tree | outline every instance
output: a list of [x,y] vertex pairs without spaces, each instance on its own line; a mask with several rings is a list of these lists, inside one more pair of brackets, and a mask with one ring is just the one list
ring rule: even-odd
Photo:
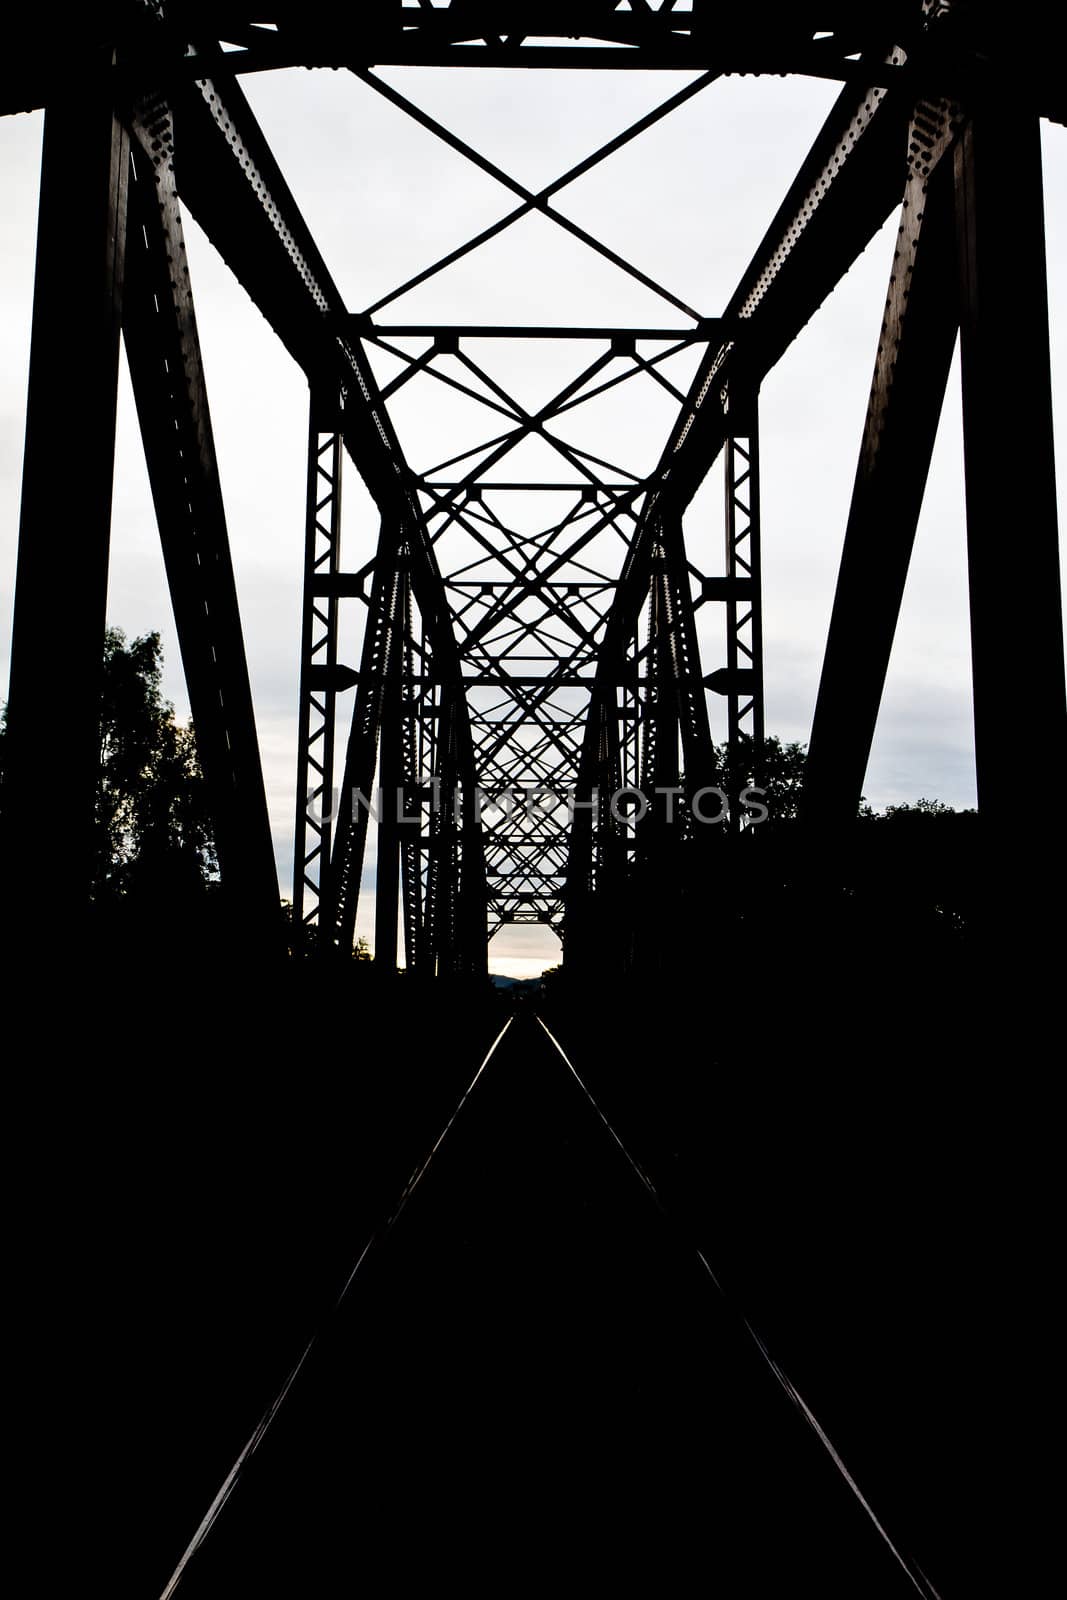
[[767,736],[760,745],[743,734],[735,751],[725,743],[715,748],[720,785],[730,797],[738,797],[746,787],[756,787],[764,791],[763,799],[772,821],[787,821],[797,818],[804,773],[806,746],[796,742],[784,744],[775,736]]
[[[100,762],[94,815],[92,876],[89,895],[98,912],[98,932],[149,948],[165,937],[179,946],[208,938],[218,919],[214,890],[219,876],[206,783],[199,765],[193,728],[177,724],[173,706],[161,697],[162,655],[159,633],[148,633],[127,645],[125,634],[116,627],[105,630],[100,723]],[[7,707],[0,712],[0,799],[6,746]]]
[[97,900],[146,893],[185,894],[202,892],[217,880],[218,869],[205,781],[197,759],[194,731],[175,722],[173,706],[161,695],[162,655],[159,633],[146,634],[127,645],[123,631],[109,627],[105,634],[103,690],[101,712],[101,763],[95,816],[96,842],[93,893]]
[[[761,746],[744,734],[735,752],[725,743],[716,747],[716,758],[720,784],[730,796],[739,795],[746,786],[756,786],[765,790],[765,800],[771,821],[793,821],[798,817],[807,753],[805,745],[798,742],[784,743],[776,736],[767,736]],[[896,820],[900,824],[912,824],[914,820],[974,814],[968,811],[959,812],[937,799],[920,798],[913,802],[887,806],[882,812],[876,812],[861,796],[857,816],[866,821]]]
[[[920,798],[914,802],[887,806],[882,816],[887,819],[901,817],[924,816],[944,816],[957,814],[953,808],[938,800]],[[972,814],[970,807],[960,814]]]

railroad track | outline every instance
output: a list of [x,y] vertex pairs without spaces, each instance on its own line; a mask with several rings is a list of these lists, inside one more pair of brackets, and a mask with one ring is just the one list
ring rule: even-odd
[[370,1593],[400,1592],[449,1575],[474,1591],[499,1593],[564,1564],[609,1588],[642,1579],[672,1594],[714,1557],[715,1573],[735,1572],[745,1594],[932,1595],[936,1593],[903,1553],[754,1325],[731,1303],[706,1253],[665,1210],[653,1179],[615,1130],[560,1041],[531,1007],[506,1020],[428,1152],[357,1254],[328,1318],[296,1359],[213,1498],[161,1595],[341,1593],[365,1580]]

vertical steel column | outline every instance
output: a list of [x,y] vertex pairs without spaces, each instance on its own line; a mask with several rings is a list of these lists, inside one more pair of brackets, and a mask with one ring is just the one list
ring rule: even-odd
[[402,547],[402,531],[395,523],[383,521],[376,557],[350,733],[347,744],[336,833],[330,864],[328,907],[323,899],[323,939],[346,956],[352,950],[368,828],[368,807],[372,801],[380,732],[387,685],[398,668],[404,637],[403,601],[406,581],[406,554]]
[[407,970],[412,973],[418,969],[422,932],[422,788],[420,781],[417,726],[420,686],[415,682],[413,628],[410,577],[405,571],[401,609],[403,632],[401,651],[401,679],[398,711],[400,750],[399,771],[402,788],[403,820],[400,826],[400,861],[404,957]]
[[293,899],[294,939],[302,949],[316,931],[320,938],[329,937],[330,917],[322,914],[328,885],[333,827],[333,790],[336,700],[338,686],[337,651],[342,469],[339,397],[313,392],[310,399],[298,748],[297,793]]
[[[587,730],[572,799],[571,824],[564,893],[563,960],[570,972],[588,970],[591,956],[593,891],[598,830],[593,808],[597,799],[598,771],[597,753],[592,746],[592,726],[602,713],[602,690],[593,689],[587,716]],[[635,711],[635,737],[638,724]]]
[[656,784],[659,761],[659,745],[661,733],[668,733],[665,723],[667,684],[664,659],[663,618],[664,604],[664,560],[661,540],[657,538],[651,561],[651,580],[648,598],[648,620],[645,659],[645,693],[641,702],[640,787],[646,796],[651,795]]
[[696,864],[696,853],[708,840],[708,831],[693,824],[692,798],[714,780],[714,758],[705,688],[701,674],[691,582],[680,519],[672,518],[662,526],[652,555],[646,675],[648,680],[641,785],[648,812],[637,828],[638,852],[636,886],[643,909],[639,927],[634,929],[635,950],[644,932],[649,944],[637,957],[651,968],[670,966],[675,958],[679,904]]
[[436,746],[437,759],[433,774],[434,803],[431,811],[426,910],[429,970],[437,976],[454,975],[459,969],[457,942],[457,907],[460,867],[459,837],[461,797],[458,790],[458,766],[456,746],[456,697],[463,691],[456,683],[442,684],[438,703],[439,725]]
[[[634,827],[613,806],[613,797],[624,788],[618,685],[603,684],[593,695],[588,714],[597,733],[586,775],[579,774],[565,890],[565,961],[571,970],[584,970],[592,975],[619,971],[629,947],[634,908],[627,891],[631,884]],[[645,755],[644,748],[636,758],[631,787],[641,785],[639,762]],[[650,725],[634,719],[634,739],[639,729]]]
[[731,431],[725,447],[725,535],[727,586],[727,692],[728,738],[731,753],[738,750],[743,736],[751,739],[757,751],[765,736],[764,711],[760,533],[759,462],[757,400],[754,395],[739,416],[731,416]]
[[[670,927],[676,904],[678,799],[668,792],[679,787],[679,707],[665,531],[661,528],[652,557],[646,664],[646,689],[641,772],[641,791],[646,814],[634,826],[634,869],[627,901],[630,914],[629,941],[623,960],[638,960],[644,970],[657,971],[670,957]],[[602,918],[603,938],[618,914],[604,906],[609,915]]]
[[[700,669],[700,654],[693,597],[681,520],[674,520],[664,530],[665,577],[663,594],[667,664],[669,668],[687,793],[690,797],[698,789],[714,781],[715,763],[705,686]],[[742,625],[751,633],[751,624],[742,618]],[[762,690],[760,686],[760,713],[762,717]],[[758,584],[758,552],[755,578]]]
[[1024,820],[1032,811],[1034,786],[1058,806],[1064,784],[1067,723],[1052,418],[1039,120],[1037,116],[999,95],[995,103],[979,107],[956,145],[955,160],[969,581],[976,755],[979,810],[1013,852],[1042,837],[1045,855],[1055,847],[1055,818],[1039,826]]
[[[379,748],[379,806],[375,884],[375,928],[374,951],[375,966],[381,973],[394,974],[397,966],[398,919],[400,906],[399,883],[403,826],[407,796],[405,792],[402,670],[404,663],[404,638],[393,637],[387,652],[386,680],[383,688]],[[406,570],[400,579],[392,627],[394,633],[403,631],[406,637],[408,579]]]
[[640,649],[637,632],[633,632],[625,648],[620,690],[617,696],[617,719],[619,726],[619,766],[620,786],[640,786],[640,739],[641,717],[640,690],[638,681],[639,665],[638,658]]
[[[405,643],[405,774],[412,787],[411,808],[420,820],[405,840],[402,859],[405,950],[408,971],[433,976],[434,964],[431,933],[430,856],[430,835],[433,819],[434,790],[432,776],[435,769],[438,724],[432,675],[432,654],[424,621],[420,616],[419,643],[416,653],[409,597],[407,632]],[[416,654],[420,665],[419,683],[414,682],[414,662]]]
[[488,937],[487,933],[488,895],[485,850],[475,778],[474,760],[469,723],[464,702],[464,715],[457,728],[460,760],[459,780],[462,786],[462,812],[459,837],[459,923],[461,946],[461,971],[465,976],[484,977],[488,971]]
[[442,810],[444,799],[441,771],[441,753],[445,732],[442,721],[444,713],[443,695],[435,684],[425,698],[423,726],[427,734],[426,747],[430,756],[425,768],[429,775],[430,798],[426,829],[423,939],[420,954],[420,969],[428,976],[436,976],[439,940]]
[[728,423],[730,428],[724,449],[726,579],[722,589],[726,607],[726,670],[721,679],[727,700],[727,751],[726,786],[729,797],[727,826],[732,834],[741,830],[740,793],[749,781],[759,784],[765,732],[762,621],[758,417],[758,399],[754,392],[739,401],[734,395],[729,396]]
[[[112,494],[118,362],[126,237],[128,138],[113,112],[105,64],[86,62],[79,86],[67,85],[45,117],[22,496],[2,805],[9,904],[22,929],[39,923],[41,936],[70,938],[90,893],[93,856],[93,817],[99,769],[100,717]],[[52,835],[57,807],[62,819],[61,842],[41,849],[41,840]]]
[[625,788],[642,790],[654,759],[654,708],[639,694],[639,667],[651,655],[648,647],[640,647],[636,630],[618,644],[614,673],[602,674],[591,695],[586,731],[576,784],[564,892],[563,956],[569,972],[606,972],[626,961],[632,938],[626,921],[633,919],[628,890],[631,885],[635,851],[632,826],[617,818],[611,806],[614,795]]

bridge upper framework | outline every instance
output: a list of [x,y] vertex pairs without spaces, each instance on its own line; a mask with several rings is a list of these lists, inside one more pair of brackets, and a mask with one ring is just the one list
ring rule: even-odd
[[[1065,718],[1038,117],[1066,118],[1040,25],[974,0],[728,7],[712,4],[377,4],[319,20],[308,7],[130,3],[94,8],[58,40],[44,33],[0,73],[0,111],[47,107],[4,797],[16,893],[51,909],[88,873],[120,329],[126,345],[202,762],[211,791],[224,888],[251,937],[271,940],[278,893],[248,677],[181,225],[187,207],[309,379],[310,413],[294,907],[304,940],[344,950],[352,943],[372,795],[380,789],[375,947],[389,967],[401,924],[408,968],[432,973],[484,971],[487,937],[506,922],[545,921],[565,935],[568,960],[627,959],[612,930],[635,871],[668,866],[700,830],[669,825],[718,774],[708,700],[724,694],[729,744],[763,739],[757,407],[760,383],[896,206],[901,219],[811,740],[804,804],[813,825],[856,814],[952,354],[961,334],[979,807],[1007,829],[1017,802],[1004,736],[1047,751],[1060,779]],[[707,317],[598,240],[553,203],[564,189],[725,73],[805,73],[841,81],[840,95],[722,314]],[[297,65],[348,70],[513,193],[515,207],[498,222],[365,309],[346,306],[240,86],[240,74]],[[428,115],[374,68],[405,65],[684,70],[660,106],[552,183],[534,192]],[[663,322],[645,327],[427,325],[387,321],[389,303],[531,213],[550,220],[661,299]],[[678,411],[654,471],[644,473],[568,444],[559,419],[622,384],[666,390]],[[414,382],[440,384],[484,408],[488,433],[473,449],[415,472],[390,412],[392,396]],[[478,352],[484,339],[553,340],[575,355],[573,378],[533,412],[494,378]],[[71,721],[67,848],[44,861],[28,853],[58,703]],[[723,570],[704,572],[687,553],[683,515],[718,454],[727,480]],[[342,457],[348,454],[379,508],[382,532],[372,560],[347,570],[340,541]],[[1005,662],[1004,562],[1023,575],[1027,621],[1026,691]],[[559,477],[509,476],[509,458],[532,438],[556,456]],[[727,659],[702,663],[698,624],[703,607],[722,607]],[[77,289],[78,372],[86,404],[70,428],[69,340],[72,285]],[[338,804],[333,804],[340,697],[355,689]],[[365,611],[361,660],[342,661],[342,612]],[[546,512],[535,532],[507,509],[513,496],[543,495]],[[684,391],[667,374],[672,355],[697,350],[696,376]],[[1025,440],[1025,517],[1009,438]],[[601,801],[626,790],[660,800],[619,809]],[[401,369],[382,387],[374,373],[380,351]],[[67,441],[67,470],[55,474],[55,439]]]

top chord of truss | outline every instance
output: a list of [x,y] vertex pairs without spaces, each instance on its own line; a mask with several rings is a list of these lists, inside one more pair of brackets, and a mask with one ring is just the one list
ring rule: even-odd
[[707,71],[717,74],[806,75],[879,88],[908,79],[919,92],[930,70],[941,92],[961,93],[987,79],[994,63],[998,80],[1017,77],[1042,114],[1062,123],[1067,117],[1052,39],[1041,40],[1054,19],[1029,18],[1027,29],[1004,28],[1001,6],[983,5],[949,18],[953,49],[931,56],[921,45],[927,12],[949,10],[914,0],[804,0],[727,7],[716,0],[376,0],[342,11],[306,3],[208,4],[199,0],[117,0],[85,9],[57,32],[50,12],[23,20],[21,45],[0,68],[0,114],[43,107],[61,84],[79,80],[92,59],[106,59],[139,82],[147,69],[169,80],[211,73],[222,61],[237,74],[294,67],[366,70],[390,66]]

